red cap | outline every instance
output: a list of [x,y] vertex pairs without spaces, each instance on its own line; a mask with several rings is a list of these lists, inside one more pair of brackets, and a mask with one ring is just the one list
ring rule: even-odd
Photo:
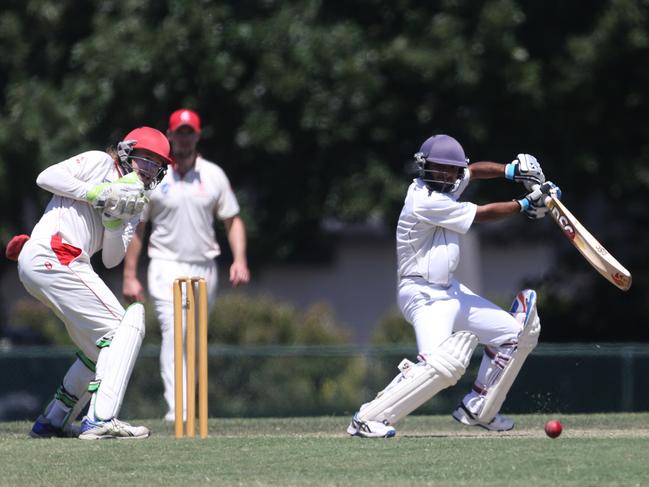
[[176,131],[180,126],[190,126],[195,132],[200,133],[201,131],[201,123],[199,115],[195,112],[186,108],[182,108],[173,112],[169,119],[169,131],[172,132]]
[[143,149],[158,155],[164,159],[169,164],[173,163],[172,159],[170,156],[170,143],[166,136],[161,132],[156,129],[149,127],[140,127],[133,130],[126,135],[123,140],[136,140],[136,142],[133,146],[133,149]]

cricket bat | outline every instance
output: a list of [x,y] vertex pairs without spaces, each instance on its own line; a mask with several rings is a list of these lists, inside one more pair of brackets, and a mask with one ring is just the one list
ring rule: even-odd
[[562,230],[566,236],[592,266],[604,277],[621,290],[626,291],[631,287],[632,279],[630,272],[615,259],[586,229],[556,196],[551,195],[546,198],[546,205],[550,210],[552,217]]

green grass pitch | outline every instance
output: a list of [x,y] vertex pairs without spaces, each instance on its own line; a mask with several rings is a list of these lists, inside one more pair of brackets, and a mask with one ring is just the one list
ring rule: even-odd
[[[32,440],[26,436],[31,424],[27,422],[0,423],[0,486],[25,486],[80,485],[97,486],[154,485],[329,486],[361,485],[506,486],[649,486],[649,413],[628,414],[566,415],[513,415],[518,424],[512,432],[492,433],[459,425],[448,416],[411,416],[398,425],[398,436],[392,439],[369,439],[351,438],[345,432],[349,417],[236,419],[211,419],[209,439],[174,439],[172,425],[157,419],[134,421],[152,428],[153,436],[147,440],[85,442],[77,439]],[[546,438],[542,427],[548,419],[560,419],[565,428],[558,439]]]

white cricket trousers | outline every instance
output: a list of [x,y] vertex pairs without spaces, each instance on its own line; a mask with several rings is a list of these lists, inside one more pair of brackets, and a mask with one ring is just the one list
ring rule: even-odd
[[398,292],[398,300],[403,316],[414,326],[419,353],[424,356],[434,354],[435,349],[451,334],[458,331],[468,331],[474,333],[485,347],[476,379],[471,389],[462,400],[463,404],[474,412],[478,411],[484,401],[484,396],[480,393],[489,382],[489,378],[501,368],[496,362],[497,353],[511,354],[511,345],[516,342],[523,325],[509,313],[486,299],[475,294],[467,287],[455,281],[446,289],[433,286],[422,279],[409,279],[401,281]]
[[[50,241],[38,241],[32,238],[25,243],[18,260],[18,272],[19,278],[28,292],[52,310],[64,324],[72,340],[86,357],[96,363],[101,349],[97,345],[98,340],[112,337],[121,323],[125,310],[112,292],[92,268],[88,256],[73,247],[66,246],[57,235]],[[68,395],[78,401],[72,409],[71,421],[75,420],[77,415],[85,406],[91,395],[87,391],[89,382],[95,378],[95,372],[77,358],[63,378],[62,385]],[[57,399],[48,408],[47,415],[60,411],[65,415],[71,408]],[[59,417],[59,421],[69,421],[64,417]]]
[[54,251],[51,242],[37,241],[30,239],[25,243],[18,260],[18,272],[19,278],[28,292],[51,309],[64,324],[73,342],[91,360],[96,363],[100,350],[96,344],[99,339],[112,336],[122,320],[125,310],[113,293],[93,269],[87,255],[83,253],[66,264],[61,263]]
[[436,287],[422,279],[409,279],[401,281],[398,292],[398,302],[404,317],[414,326],[419,353],[424,354],[430,353],[455,331],[469,331],[477,336],[481,344],[495,348],[518,337],[522,325],[509,313],[486,299],[477,295],[464,285],[454,281],[448,289]]
[[[202,277],[206,279],[208,294],[208,308],[212,306],[215,299],[218,282],[218,275],[216,263],[213,259],[204,263],[194,263],[174,261],[152,258],[148,268],[148,290],[155,307],[156,316],[160,324],[161,330],[160,370],[164,388],[164,397],[168,410],[164,418],[170,421],[174,419],[175,406],[174,387],[175,380],[174,371],[174,324],[173,301],[173,281],[179,277]],[[186,384],[183,384],[183,398],[185,398]],[[185,399],[183,405],[186,409]]]

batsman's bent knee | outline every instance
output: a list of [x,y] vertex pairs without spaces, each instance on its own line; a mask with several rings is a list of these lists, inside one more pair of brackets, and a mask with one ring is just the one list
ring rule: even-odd
[[443,342],[435,352],[424,357],[416,364],[406,359],[399,364],[400,373],[387,388],[380,392],[374,400],[364,405],[358,414],[359,418],[363,421],[379,421],[388,424],[394,424],[409,414],[440,391],[455,384],[465,372],[474,350],[478,343],[478,338],[470,332],[459,332],[452,335]]
[[537,345],[541,327],[536,306],[536,291],[527,289],[518,293],[510,309],[510,313],[524,323],[523,327],[517,338],[515,346],[508,351],[504,360],[497,355],[493,360],[497,372],[493,374],[481,393],[484,397],[484,401],[476,416],[480,422],[489,423],[500,410],[513,383],[521,369],[527,357]]

